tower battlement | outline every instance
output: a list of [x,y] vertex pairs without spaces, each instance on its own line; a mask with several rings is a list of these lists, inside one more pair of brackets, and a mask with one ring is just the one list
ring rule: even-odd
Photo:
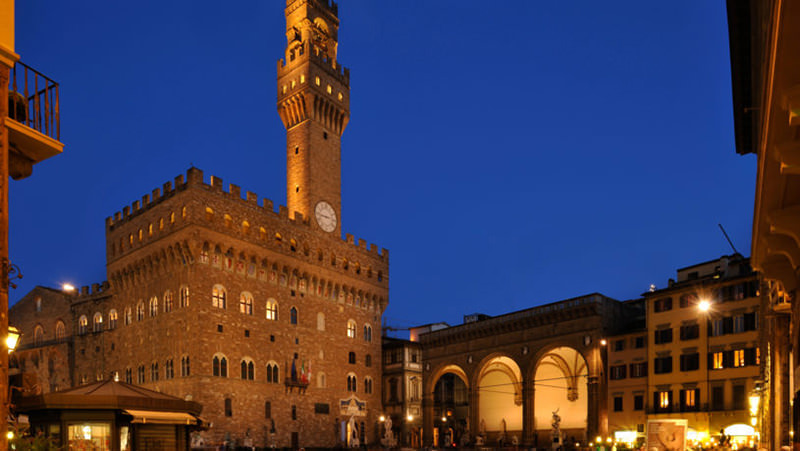
[[[213,175],[209,177],[209,181],[205,182],[203,171],[197,168],[191,167],[186,174],[177,175],[173,181],[164,183],[162,188],[156,188],[149,194],[145,194],[142,198],[116,212],[105,220],[107,233],[111,232],[124,225],[135,220],[138,216],[169,199],[175,197],[177,193],[193,188],[198,188],[211,192],[218,193],[244,205],[253,206],[276,219],[294,226],[310,229],[310,218],[304,216],[298,212],[290,212],[286,206],[280,204],[276,212],[273,200],[262,198],[259,202],[259,195],[246,190],[243,197],[241,187],[234,184],[229,184],[226,189],[222,178]],[[368,244],[365,240],[347,234],[342,241],[382,259],[388,258],[388,250],[379,247],[373,243]]]
[[327,8],[328,11],[337,16],[338,16],[338,5],[335,1],[331,0],[287,0],[286,3],[287,9],[292,9],[298,7],[304,3],[311,1],[313,1],[320,6]]
[[350,69],[339,64],[336,60],[328,56],[314,47],[309,41],[298,44],[286,58],[282,58],[278,60],[277,70],[279,78],[293,70],[307,59],[318,63],[320,67],[324,68],[326,73],[345,86],[349,88],[350,78]]

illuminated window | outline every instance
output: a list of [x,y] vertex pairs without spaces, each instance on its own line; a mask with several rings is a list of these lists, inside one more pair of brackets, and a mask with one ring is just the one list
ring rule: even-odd
[[185,206],[183,206],[181,210],[181,215],[184,220],[187,216],[187,207]]
[[173,293],[169,290],[167,290],[164,294],[164,312],[167,313],[171,312],[173,308],[174,299],[173,297]]
[[116,329],[118,317],[118,312],[114,309],[113,309],[109,312],[108,319],[109,317],[108,326],[109,330],[111,330]]
[[243,292],[240,296],[240,313],[251,315],[253,314],[253,298],[251,294],[247,292]]
[[134,241],[133,234],[129,234],[129,245],[132,246]]
[[242,233],[246,235],[247,234],[249,233],[250,229],[250,225],[248,221],[243,221],[242,226]]
[[262,240],[266,240],[267,238],[267,233],[266,231],[262,226],[259,230],[259,238]]
[[229,228],[232,226],[232,218],[230,215],[226,214],[225,213],[224,218],[225,226]]
[[140,243],[143,239],[143,231],[144,230],[140,229],[138,231],[138,241],[140,241]]
[[353,320],[349,320],[347,324],[347,337],[350,338],[355,338],[356,334],[356,322]]
[[278,307],[277,302],[273,299],[269,299],[266,304],[266,319],[269,320],[276,321],[278,318]]
[[88,329],[88,318],[84,315],[82,315],[79,319],[79,323],[78,334],[82,335],[86,333]]
[[64,322],[59,320],[56,324],[55,332],[55,336],[56,340],[61,340],[65,338],[66,332],[65,326]]
[[285,85],[283,85],[282,88],[282,93],[285,94],[286,94],[287,90],[287,86]]
[[724,353],[722,352],[716,352],[714,353],[713,354],[713,364],[712,368],[715,369],[723,369],[724,367]]
[[181,308],[190,306],[189,305],[189,288],[186,286],[182,286],[179,291],[180,295],[180,306]]
[[148,225],[148,236],[150,236],[150,238],[153,234],[153,225],[152,223]]
[[315,79],[315,84],[318,86],[322,85],[321,84],[321,80],[319,76],[316,76]]
[[206,212],[206,220],[210,221],[213,220],[214,214],[214,210],[208,207],[207,206],[205,210]]
[[159,220],[159,230],[163,230],[164,226],[164,220],[165,219],[161,218]]
[[296,84],[296,82],[297,81],[293,80],[291,82],[291,87],[292,89],[295,88]]
[[681,390],[680,394],[681,400],[681,407],[680,405],[682,411],[694,411],[698,410],[699,389],[691,389],[687,390]]
[[136,315],[137,321],[141,321],[144,319],[145,315],[145,307],[144,302],[140,300],[138,304],[137,303]]
[[331,85],[327,85],[327,92],[328,94],[332,94],[332,87]]
[[658,404],[659,408],[664,409],[665,409],[669,408],[670,404],[671,392],[667,391],[663,391],[658,393]]
[[343,95],[340,91],[338,94],[338,100],[341,100],[339,101],[343,100]]
[[305,83],[305,75],[300,75],[300,84]]
[[149,304],[149,317],[153,317],[157,316],[158,312],[158,300],[155,296],[150,299]]
[[226,293],[224,288],[220,285],[215,285],[212,290],[212,306],[217,308],[226,309]]
[[169,218],[170,224],[174,224],[175,222],[175,214],[174,212],[170,212]]
[[100,312],[96,312],[93,317],[93,332],[101,332],[102,330],[103,320],[103,316]]
[[733,363],[733,367],[741,367],[745,366],[745,353],[744,349],[738,349],[733,351],[733,355],[734,359]]

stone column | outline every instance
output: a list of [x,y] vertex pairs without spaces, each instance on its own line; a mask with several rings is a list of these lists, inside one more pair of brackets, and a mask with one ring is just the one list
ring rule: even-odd
[[434,404],[433,391],[424,393],[422,403],[423,418],[422,425],[423,425],[422,444],[423,447],[433,446],[434,411],[433,410]]
[[473,383],[469,390],[469,421],[473,437],[477,437],[480,433],[480,423],[479,394],[477,385]]
[[523,437],[522,442],[525,447],[532,447],[536,445],[534,442],[535,426],[535,389],[533,380],[528,380],[523,383]]

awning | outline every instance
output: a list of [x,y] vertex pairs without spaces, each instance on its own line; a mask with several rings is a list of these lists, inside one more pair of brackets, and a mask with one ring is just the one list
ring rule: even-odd
[[139,410],[125,410],[125,413],[134,416],[132,423],[140,423],[144,424],[148,423],[155,424],[177,424],[194,425],[198,424],[198,418],[190,414],[182,412],[147,411]]

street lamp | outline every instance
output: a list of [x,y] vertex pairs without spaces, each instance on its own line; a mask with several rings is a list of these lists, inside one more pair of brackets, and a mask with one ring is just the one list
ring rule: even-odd
[[15,350],[19,342],[20,337],[21,333],[17,328],[13,326],[8,326],[8,334],[6,338],[6,344],[9,354]]

